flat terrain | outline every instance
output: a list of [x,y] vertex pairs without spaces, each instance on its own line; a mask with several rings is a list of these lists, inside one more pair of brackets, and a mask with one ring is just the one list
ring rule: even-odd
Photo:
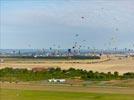
[[38,59],[25,59],[27,58],[23,59],[21,58],[17,59],[13,58],[8,58],[4,59],[4,60],[3,64],[2,62],[0,68],[10,67],[17,68],[26,68],[31,69],[35,67],[42,67],[46,68],[53,67],[59,67],[63,69],[67,69],[71,67],[78,69],[93,70],[93,71],[106,72],[110,72],[108,71],[112,72],[117,71],[121,74],[128,72],[134,72],[134,57],[127,57],[129,58],[121,57],[117,57],[111,56],[113,57],[109,57],[111,58],[109,59],[105,57],[103,57],[99,60],[54,60]]
[[19,90],[17,89],[22,90],[35,90],[50,91],[65,92],[79,92],[94,93],[107,93],[116,94],[114,93],[119,94],[133,94],[134,96],[134,88],[132,87],[118,87],[102,86],[87,86],[89,87],[83,86],[77,86],[61,85],[45,85],[41,84],[43,85],[35,84],[21,83],[15,84],[17,83],[1,83],[0,86],[1,84],[1,89],[15,89]]
[[40,85],[36,84],[18,83],[20,84],[12,83],[0,83],[1,87],[0,94],[0,100],[133,100],[134,96],[134,88],[122,87],[90,87],[76,86],[54,85]]
[[[37,82],[33,83],[24,83],[26,82],[13,83],[3,82],[5,83],[0,82],[0,100],[133,100],[134,96],[134,80],[111,80],[111,81],[91,82],[87,82],[85,87],[83,84],[73,85],[73,86],[62,84],[57,85],[45,84],[41,84]],[[50,67],[60,67],[63,69],[67,69],[71,67],[79,69],[91,70],[96,71],[103,72],[107,72],[112,71],[110,72],[118,71],[120,74],[128,72],[134,72],[134,58],[131,57],[127,58],[123,58],[119,59],[118,57],[112,57],[109,59],[103,58],[99,60],[54,60],[34,59],[23,59],[7,58],[0,64],[0,68],[10,67],[17,68],[26,68],[31,69],[37,67],[49,68]]]
[[63,92],[49,91],[29,90],[20,90],[6,89],[2,89],[0,93],[0,99],[3,100],[133,100],[134,96],[133,94],[112,94],[96,93],[85,93],[69,92]]

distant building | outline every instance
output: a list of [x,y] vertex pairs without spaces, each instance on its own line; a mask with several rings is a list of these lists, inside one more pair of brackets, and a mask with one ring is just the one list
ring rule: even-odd
[[33,70],[31,71],[36,72],[42,72],[49,71],[47,70],[49,69],[40,67],[36,67],[31,69]]
[[0,63],[4,63],[4,59],[0,59]]

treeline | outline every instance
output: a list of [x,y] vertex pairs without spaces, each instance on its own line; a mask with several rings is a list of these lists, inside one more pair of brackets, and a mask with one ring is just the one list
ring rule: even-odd
[[23,69],[19,69],[15,68],[17,69],[9,68],[3,68],[5,69],[0,69],[0,81],[17,81],[15,82],[20,81],[30,81],[45,80],[53,78],[60,79],[62,78],[67,79],[77,79],[75,78],[79,79],[86,80],[101,81],[117,79],[134,79],[134,73],[130,72],[126,73],[122,75],[118,75],[120,74],[117,72],[112,73],[110,72],[106,73],[100,72],[102,73],[96,72],[83,70],[81,69],[77,69],[71,68],[67,70],[62,70],[59,68],[50,68],[46,70],[38,71]]
[[1,56],[1,58],[19,58],[17,59],[21,58],[34,59],[49,59],[52,60],[50,59],[55,60],[71,60],[69,59],[73,60],[72,59],[76,60],[80,60],[91,59],[100,59],[100,56],[94,56],[96,55],[92,56],[36,56],[38,57],[30,56]]

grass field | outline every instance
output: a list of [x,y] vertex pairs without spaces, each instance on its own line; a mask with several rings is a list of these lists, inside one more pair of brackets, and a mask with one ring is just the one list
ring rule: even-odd
[[31,90],[17,90],[5,89],[1,89],[0,95],[1,99],[2,100],[133,100],[134,96],[133,94],[106,94],[90,93],[84,93],[68,92],[60,92],[41,91],[33,90],[35,91]]
[[[5,82],[0,84],[1,88],[0,89],[0,100],[133,100],[134,98],[134,80],[110,80],[112,81],[103,82],[99,82],[95,83],[87,82],[87,86],[68,86],[62,85],[58,86],[54,86],[42,84],[24,83],[17,83],[19,84],[13,83],[7,83]],[[0,68],[10,67],[17,68],[26,68],[43,67],[47,67],[45,68],[52,67],[59,67],[63,69],[67,69],[71,67],[81,69],[97,71],[101,72],[105,72],[112,71],[110,72],[118,71],[121,75],[121,73],[130,72],[134,72],[134,58],[124,58],[120,59],[116,58],[112,58],[110,61],[100,62],[104,60],[105,59],[97,60],[60,60],[56,61],[54,60],[34,59],[5,59],[3,64],[2,62]],[[97,63],[91,63],[93,62],[99,62]]]

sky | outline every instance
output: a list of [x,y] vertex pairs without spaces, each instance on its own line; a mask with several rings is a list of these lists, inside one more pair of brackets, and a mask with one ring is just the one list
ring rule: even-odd
[[0,8],[1,6],[0,13],[0,48],[5,49],[28,49],[39,48],[37,49],[46,48],[71,48],[75,42],[79,45],[86,49],[87,47],[92,48],[104,49],[111,48],[134,48],[134,0],[0,0]]

